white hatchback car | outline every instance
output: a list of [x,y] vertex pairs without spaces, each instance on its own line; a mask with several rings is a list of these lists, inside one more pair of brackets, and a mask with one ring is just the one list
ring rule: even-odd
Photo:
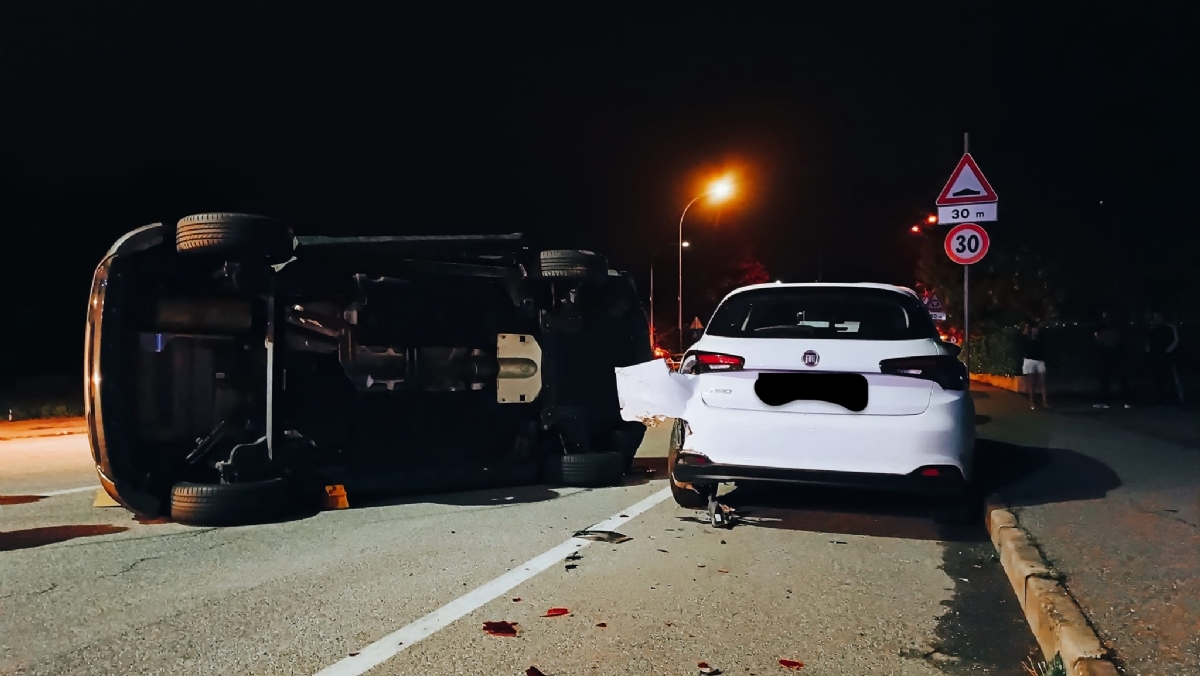
[[686,353],[676,374],[662,360],[617,369],[618,391],[625,420],[676,419],[668,463],[672,492],[680,506],[714,511],[714,526],[722,521],[715,497],[720,482],[768,482],[849,487],[945,496],[942,519],[955,524],[974,517],[967,487],[972,478],[974,447],[974,408],[965,367],[957,358],[959,347],[942,341],[926,309],[913,291],[893,285],[861,284],[763,284],[736,289],[721,302],[701,339]]

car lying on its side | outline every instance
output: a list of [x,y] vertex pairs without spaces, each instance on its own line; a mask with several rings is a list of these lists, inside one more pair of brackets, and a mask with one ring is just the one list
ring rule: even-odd
[[321,496],[326,485],[342,484],[351,492],[433,491],[536,482],[592,486],[616,484],[631,464],[645,427],[621,419],[612,370],[652,358],[646,317],[629,275],[610,269],[604,257],[581,250],[530,251],[521,235],[492,236],[296,238],[286,226],[269,218],[237,214],[201,214],[172,225],[154,224],[132,231],[115,243],[95,271],[88,311],[85,353],[85,407],[92,451],[104,489],[119,503],[142,515],[170,514],[178,522],[221,525],[275,519]]
[[618,369],[618,390],[626,420],[675,418],[668,463],[671,488],[678,505],[717,512],[716,492],[720,482],[765,482],[836,486],[943,496],[942,520],[958,524],[975,516],[969,492],[974,454],[974,408],[965,367],[957,358],[959,347],[942,342],[922,301],[909,289],[877,284],[763,284],[736,289],[721,302],[701,339],[687,351],[676,374],[660,360]]

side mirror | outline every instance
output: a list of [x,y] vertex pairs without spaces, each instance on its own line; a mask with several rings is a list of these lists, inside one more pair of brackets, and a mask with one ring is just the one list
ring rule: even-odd
[[956,344],[944,341],[940,341],[942,347],[947,350],[948,354],[953,357],[958,357],[962,350],[961,346]]

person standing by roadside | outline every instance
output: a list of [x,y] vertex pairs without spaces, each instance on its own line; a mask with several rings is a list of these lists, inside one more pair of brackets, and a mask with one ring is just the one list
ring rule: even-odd
[[1124,331],[1109,311],[1105,310],[1102,314],[1100,325],[1095,333],[1095,337],[1100,349],[1099,360],[1101,391],[1101,402],[1093,405],[1097,408],[1108,409],[1111,402],[1111,382],[1114,374],[1118,380],[1123,404],[1126,409],[1131,408],[1131,402],[1128,367],[1129,353]]
[[1043,408],[1049,409],[1046,388],[1045,342],[1036,323],[1027,322],[1022,334],[1023,358],[1022,370],[1029,396],[1031,410],[1036,409],[1035,400],[1035,391],[1040,389],[1042,397],[1042,404]]
[[1179,342],[1178,328],[1174,324],[1166,322],[1163,313],[1156,311],[1151,315],[1146,344],[1147,365],[1154,387],[1157,404],[1164,404],[1168,402],[1168,387],[1172,390],[1178,404],[1184,404],[1184,394],[1177,369],[1175,352]]

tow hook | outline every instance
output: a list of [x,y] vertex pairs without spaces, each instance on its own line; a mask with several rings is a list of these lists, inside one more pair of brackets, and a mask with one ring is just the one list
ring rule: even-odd
[[735,510],[719,501],[717,495],[718,491],[715,485],[710,491],[708,495],[708,512],[711,525],[715,528],[731,528]]

